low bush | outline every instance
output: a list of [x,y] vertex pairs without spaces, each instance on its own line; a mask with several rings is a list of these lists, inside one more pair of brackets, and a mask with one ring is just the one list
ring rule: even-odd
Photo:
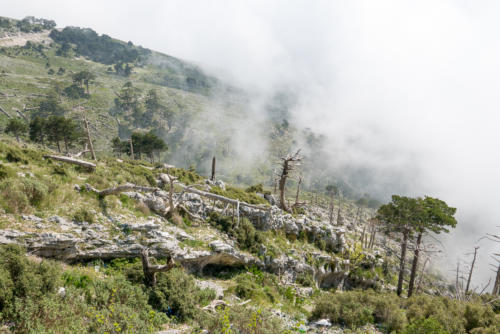
[[73,214],[73,219],[75,222],[79,222],[81,223],[86,222],[90,224],[91,224],[95,223],[95,219],[94,214],[92,214],[89,210],[85,208],[81,208]]
[[32,178],[9,178],[0,182],[0,201],[7,212],[14,213],[20,213],[28,211],[30,207],[37,207],[49,192],[49,187],[45,184]]
[[0,180],[2,180],[10,177],[14,177],[15,175],[15,171],[11,168],[8,166],[1,163],[0,164]]
[[352,328],[358,327],[370,323],[377,323],[386,333],[396,332],[407,333],[488,333],[494,329],[498,332],[500,328],[500,321],[490,305],[483,304],[480,298],[465,302],[444,297],[421,295],[406,299],[400,299],[396,295],[388,293],[379,293],[369,290],[363,291],[349,291],[341,293],[325,293],[318,298],[314,309],[311,315],[311,319],[328,318],[334,323],[345,325]]
[[208,222],[213,226],[223,232],[235,238],[240,248],[257,254],[264,240],[264,237],[262,232],[255,229],[254,225],[245,217],[241,217],[239,224],[231,217],[227,216],[223,216],[215,212],[212,212],[209,217]]
[[[34,262],[26,257],[23,249],[17,246],[0,246],[0,323],[9,324],[11,333],[155,333],[161,325],[169,321],[163,313],[155,311],[148,303],[148,295],[142,285],[134,285],[118,273],[97,279],[78,268],[62,272],[61,267],[51,261]],[[58,292],[63,284],[66,290]]]
[[232,308],[218,309],[216,316],[209,318],[204,322],[203,327],[211,333],[238,334],[265,334],[288,333],[280,319],[272,315],[267,311],[259,308],[255,309],[251,309],[240,306],[230,307]]
[[264,204],[269,205],[268,201],[264,198],[258,195],[254,192],[248,192],[242,189],[230,186],[226,186],[226,189],[224,190],[218,187],[212,187],[211,192],[219,195],[234,199],[251,204]]
[[195,282],[193,277],[185,273],[183,269],[175,268],[167,272],[159,274],[157,278],[157,285],[150,290],[149,295],[149,303],[156,309],[167,314],[167,315],[172,316],[181,321],[186,321],[196,318],[199,312],[196,305],[206,305],[216,297],[215,292],[209,289],[203,290],[196,286]]

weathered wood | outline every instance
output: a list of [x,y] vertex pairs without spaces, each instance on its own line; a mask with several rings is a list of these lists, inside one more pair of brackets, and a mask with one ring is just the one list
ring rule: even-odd
[[474,268],[477,256],[477,251],[479,248],[480,247],[475,247],[474,249],[474,253],[473,258],[469,272],[466,286],[465,293],[466,295],[469,291],[470,285]]
[[214,156],[212,160],[212,164],[211,177],[211,181],[215,181],[215,177],[216,165],[216,157]]
[[83,119],[85,131],[87,136],[87,140],[92,159],[95,160],[96,160],[96,158],[95,154],[91,137],[89,127],[88,121],[84,112],[83,113]]
[[166,265],[151,265],[149,258],[149,249],[147,248],[141,251],[141,257],[143,269],[144,277],[144,282],[146,286],[152,287],[156,285],[156,272],[162,272],[170,270],[176,266],[171,256],[169,256]]
[[300,148],[295,154],[280,158],[283,160],[282,168],[279,180],[280,200],[280,206],[282,210],[286,211],[290,211],[290,208],[286,205],[285,193],[286,181],[290,173],[294,170],[295,166],[298,166],[301,159],[300,152]]
[[88,190],[96,193],[100,196],[104,197],[110,195],[115,195],[123,192],[130,191],[153,192],[159,190],[159,188],[153,187],[147,187],[136,185],[131,183],[128,183],[114,187],[108,188],[102,190],[98,190],[88,184],[84,185],[87,189]]
[[78,165],[93,171],[96,167],[96,165],[92,163],[86,161],[73,158],[64,156],[48,155],[44,155],[44,158],[46,158],[64,162],[73,164]]
[[[180,183],[176,182],[176,183],[187,192],[193,193],[211,199],[217,200],[222,202],[231,204],[237,206],[242,206],[260,210],[269,211],[270,209],[269,207],[265,207],[251,204],[245,202],[241,202],[235,199],[228,198],[223,196],[204,191],[186,186]],[[169,174],[160,174],[160,178],[164,183],[169,183]]]
[[500,294],[500,264],[497,269],[495,281],[492,292],[493,295],[497,295]]
[[28,118],[18,109],[16,108],[12,108],[19,116],[19,117],[24,119],[25,121],[29,122]]
[[130,147],[131,159],[135,159],[134,155],[134,151],[133,146],[132,138],[129,139]]
[[4,114],[10,119],[13,117],[5,111],[1,106],[0,108],[0,112],[2,112]]

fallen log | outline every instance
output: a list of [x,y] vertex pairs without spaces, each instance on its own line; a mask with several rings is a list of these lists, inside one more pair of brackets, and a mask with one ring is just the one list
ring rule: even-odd
[[89,191],[95,192],[96,193],[100,196],[104,197],[110,195],[115,195],[123,192],[132,191],[150,192],[154,192],[161,189],[154,187],[147,187],[136,185],[131,183],[128,183],[114,187],[108,188],[101,190],[99,190],[95,188],[88,184],[85,184],[86,189]]
[[92,171],[95,170],[96,166],[95,164],[86,161],[73,158],[64,156],[46,155],[42,157],[46,158],[73,164],[86,168]]
[[[185,190],[187,192],[188,192],[200,195],[200,196],[220,201],[226,203],[241,207],[247,207],[260,210],[268,211],[272,208],[268,207],[265,207],[251,204],[234,199],[229,198],[219,195],[186,186],[181,183],[177,182],[175,183]],[[167,174],[160,174],[160,179],[165,183],[170,183],[171,176]]]

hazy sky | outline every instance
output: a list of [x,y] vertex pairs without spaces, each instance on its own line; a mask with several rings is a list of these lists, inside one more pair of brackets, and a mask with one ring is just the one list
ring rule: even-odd
[[[127,1],[67,1],[2,1],[0,5],[0,15],[21,18],[28,15],[53,19],[62,27],[68,25],[90,27],[99,32],[198,63],[217,74],[242,86],[265,94],[283,86],[300,88],[299,104],[293,112],[294,119],[328,136],[340,160],[388,171],[408,169],[419,172],[408,174],[411,195],[429,195],[439,197],[458,208],[459,228],[446,239],[450,250],[460,255],[470,251],[479,237],[487,231],[500,230],[498,219],[500,176],[499,126],[500,122],[500,1],[437,0],[403,1],[235,1]],[[482,243],[480,275],[487,276],[487,258],[494,245]],[[456,260],[456,255],[447,258],[451,264]]]

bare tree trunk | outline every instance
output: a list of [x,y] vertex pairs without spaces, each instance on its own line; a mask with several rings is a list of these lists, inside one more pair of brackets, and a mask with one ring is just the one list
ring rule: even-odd
[[407,230],[403,232],[403,240],[401,246],[401,255],[399,269],[398,283],[397,290],[397,295],[400,297],[403,289],[403,283],[405,264],[406,261],[407,243],[409,235],[408,236],[409,232]]
[[331,195],[330,208],[330,213],[329,220],[330,224],[333,224],[334,214],[334,194],[332,191]]
[[414,251],[414,256],[412,266],[411,273],[408,290],[408,297],[411,297],[413,293],[415,279],[416,277],[416,272],[417,270],[419,257],[420,247],[421,242],[423,233],[421,231],[418,235],[416,242],[416,247]]
[[466,294],[467,294],[469,290],[472,277],[473,270],[475,265],[477,255],[477,251],[479,248],[480,247],[475,247],[474,250],[473,260],[471,264],[471,268],[470,269],[466,286],[465,293]]
[[296,194],[295,199],[295,204],[294,202],[293,207],[298,207],[302,205],[304,203],[300,203],[299,200],[300,187],[302,182],[302,177],[299,177],[299,181],[298,181]]
[[144,280],[145,286],[152,287],[156,285],[156,273],[159,272],[167,271],[173,268],[175,264],[171,256],[169,256],[166,265],[151,265],[149,258],[149,249],[144,249],[141,253],[142,267],[143,265]]
[[290,210],[286,203],[285,194],[286,181],[290,173],[298,163],[301,159],[300,155],[300,149],[293,155],[289,155],[283,158],[282,157],[283,162],[282,169],[279,181],[280,199],[280,206],[282,210],[286,211]]
[[424,262],[421,269],[416,290],[417,294],[421,289],[421,287],[423,280],[425,270],[427,263],[431,260],[429,259],[431,258],[427,257]]
[[339,204],[337,218],[337,225],[338,225],[343,222],[341,222],[342,216],[341,218],[342,201],[342,196],[340,192],[340,189],[339,191]]
[[495,282],[493,288],[492,294],[495,295],[496,295],[500,294],[500,265],[499,265],[497,270]]
[[216,164],[216,157],[214,156],[212,160],[211,178],[211,181],[215,181]]
[[457,298],[458,300],[460,290],[459,281],[460,263],[459,259],[458,261],[457,259],[456,277],[455,290]]
[[59,141],[57,141],[57,144],[58,152],[61,153],[61,150]]
[[83,116],[85,132],[86,132],[88,145],[89,145],[89,149],[91,154],[91,158],[94,160],[96,160],[96,158],[92,141],[90,133],[87,119],[85,114],[84,112]]
[[133,145],[132,138],[129,139],[130,145],[131,159],[135,159],[134,153],[134,149]]
[[360,239],[360,241],[363,245],[363,241],[365,236],[366,228],[366,224],[363,228],[362,233]]
[[286,204],[285,197],[285,192],[286,180],[288,176],[288,169],[289,169],[288,165],[288,161],[285,161],[283,166],[283,170],[279,181],[280,201],[280,205],[282,210],[286,211],[290,211],[289,210]]
[[374,225],[373,230],[370,241],[368,247],[369,249],[373,249],[375,240],[376,238],[376,233],[377,231],[375,226]]

